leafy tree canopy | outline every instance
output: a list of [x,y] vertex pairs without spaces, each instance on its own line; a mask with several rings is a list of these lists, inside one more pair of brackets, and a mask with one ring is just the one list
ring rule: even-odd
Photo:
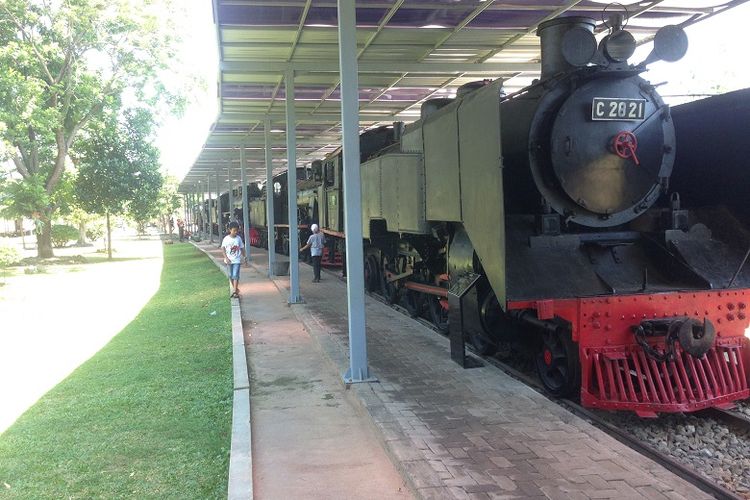
[[79,170],[75,188],[78,205],[89,213],[109,214],[124,214],[130,206],[156,206],[163,179],[159,169],[159,153],[152,143],[152,121],[150,113],[143,108],[127,110],[121,117],[112,112],[105,120],[97,122],[97,127],[92,130],[76,149],[73,158]]
[[173,111],[181,109],[182,99],[169,92],[161,82],[162,76],[171,73],[170,65],[179,64],[174,50],[177,46],[176,29],[171,25],[168,13],[172,0],[0,0],[0,140],[5,144],[1,149],[13,163],[24,186],[11,184],[11,188],[24,196],[14,209],[17,213],[43,221],[45,237],[39,241],[40,258],[51,256],[50,230],[52,216],[59,207],[50,197],[60,185],[71,149],[81,132],[91,128],[106,111],[119,108],[122,102],[133,102],[154,109],[161,104]]

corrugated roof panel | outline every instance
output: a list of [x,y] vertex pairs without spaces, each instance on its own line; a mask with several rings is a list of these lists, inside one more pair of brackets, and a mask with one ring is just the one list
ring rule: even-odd
[[427,52],[425,47],[391,45],[386,47],[383,46],[371,47],[361,56],[359,61],[364,63],[369,62],[394,61],[408,61],[417,59]]
[[[436,64],[435,73],[359,72],[361,121],[363,127],[398,119],[413,120],[419,117],[420,101],[430,97],[452,96],[461,84],[483,78],[506,78],[505,90],[511,92],[529,84],[538,77],[539,39],[534,32],[537,24],[555,12],[565,15],[584,15],[597,20],[599,37],[603,36],[602,13],[626,10],[634,16],[627,25],[638,40],[648,39],[661,26],[695,19],[723,8],[727,0],[624,0],[625,7],[610,4],[610,0],[423,0],[358,0],[357,5],[357,38],[361,64],[381,64],[393,61],[394,66]],[[262,117],[267,113],[273,113],[273,128],[282,129],[285,110],[283,74],[286,62],[313,64],[297,72],[295,80],[298,117],[302,123],[298,127],[298,147],[302,162],[337,147],[323,148],[306,144],[318,137],[340,134],[338,74],[331,71],[338,63],[337,0],[311,0],[309,10],[303,19],[308,0],[215,0],[218,8],[218,32],[222,62],[227,64],[220,76],[221,114],[208,141],[218,144],[230,143],[249,134],[256,139],[263,136]],[[484,61],[491,64],[524,63],[518,68],[497,68],[467,72],[464,65]],[[213,150],[196,163],[196,168],[204,168],[217,158],[218,152],[230,150]],[[243,61],[251,68],[262,68],[262,62],[270,63],[268,69],[256,74],[242,70]],[[275,165],[283,166],[283,145],[277,145]],[[253,151],[252,165],[262,164],[262,148]],[[464,69],[458,70],[449,66],[460,63]],[[326,72],[315,71],[316,65],[326,68]]]
[[279,80],[279,76],[277,75],[265,73],[256,75],[239,73],[224,73],[221,80],[225,83],[258,83],[256,84],[274,83]]
[[288,55],[290,50],[288,46],[264,46],[260,43],[255,45],[247,45],[243,46],[239,45],[229,47],[225,47],[223,55],[225,61],[241,61],[245,60],[268,61],[276,61],[281,59],[285,59]]
[[246,27],[238,26],[224,26],[222,25],[220,29],[222,48],[226,43],[243,42],[283,42],[291,44],[294,40],[296,35],[296,28],[268,28],[258,27],[251,30]]

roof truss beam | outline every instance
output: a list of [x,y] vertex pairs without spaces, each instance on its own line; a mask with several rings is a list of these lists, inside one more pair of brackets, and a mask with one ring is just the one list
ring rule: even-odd
[[[404,73],[425,74],[437,73],[441,74],[450,73],[475,73],[492,74],[539,71],[539,63],[455,63],[429,62],[403,63],[395,62],[369,63],[359,63],[359,73],[379,73],[400,74]],[[290,70],[298,73],[339,73],[339,67],[337,63],[301,63],[266,61],[222,61],[220,71],[224,74],[258,74],[262,73],[283,74]]]

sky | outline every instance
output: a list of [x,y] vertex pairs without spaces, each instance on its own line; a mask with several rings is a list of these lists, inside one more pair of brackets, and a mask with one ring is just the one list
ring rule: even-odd
[[161,152],[162,163],[167,172],[181,180],[193,164],[205,142],[218,113],[217,85],[218,71],[218,53],[216,29],[213,20],[211,0],[180,0],[186,11],[184,42],[182,47],[183,59],[196,72],[196,76],[203,81],[202,87],[195,88],[189,97],[190,102],[184,115],[179,118],[168,118],[159,131],[156,143]]
[[[650,65],[650,70],[641,76],[655,84],[667,82],[657,88],[668,104],[674,105],[684,102],[692,95],[724,93],[733,90],[750,87],[750,66],[746,65],[747,55],[747,31],[750,20],[750,2],[742,5],[686,28],[689,44],[687,53],[684,58],[674,63],[660,62]],[[639,62],[645,58],[644,52],[649,52],[653,44],[648,44],[635,54],[630,62]]]
[[[688,28],[689,49],[683,60],[672,63],[661,62],[652,64],[643,77],[655,84],[664,83],[657,88],[667,103],[674,105],[694,99],[697,95],[721,93],[742,88],[750,87],[750,66],[744,63],[747,57],[746,33],[750,19],[750,2]],[[182,0],[187,11],[185,43],[183,49],[187,61],[205,82],[204,88],[195,90],[190,97],[192,101],[183,117],[167,120],[160,130],[157,141],[166,171],[181,180],[195,161],[208,135],[218,112],[216,85],[218,74],[218,52],[211,4],[210,0]],[[631,60],[633,64],[642,61],[651,49],[651,44],[647,44],[638,50]]]

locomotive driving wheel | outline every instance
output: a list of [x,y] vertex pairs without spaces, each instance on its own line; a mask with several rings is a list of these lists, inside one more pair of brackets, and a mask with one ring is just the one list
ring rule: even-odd
[[428,310],[430,315],[430,318],[433,324],[440,332],[447,333],[449,329],[448,316],[448,310],[443,307],[438,296],[434,295],[429,295],[427,301]]
[[416,318],[421,316],[424,310],[425,303],[425,299],[424,294],[414,290],[407,290],[405,304],[406,302],[406,308],[412,318]]
[[495,294],[490,290],[482,301],[480,309],[480,319],[483,331],[470,330],[469,337],[471,342],[479,353],[483,355],[491,355],[498,351],[498,341],[492,336],[500,322],[500,316],[502,312]]
[[382,260],[380,278],[381,276],[381,291],[382,295],[389,304],[392,304],[397,300],[398,288],[396,282],[387,282],[388,274],[398,274],[398,270],[396,268],[396,259],[392,258],[387,255],[383,255]]
[[376,256],[371,254],[365,256],[364,267],[364,278],[366,290],[369,292],[374,292],[379,288],[380,280],[380,274]]
[[536,367],[541,380],[548,392],[557,397],[566,397],[574,395],[579,388],[581,379],[579,358],[577,345],[572,340],[568,329],[556,329],[542,332],[541,348],[535,359]]

